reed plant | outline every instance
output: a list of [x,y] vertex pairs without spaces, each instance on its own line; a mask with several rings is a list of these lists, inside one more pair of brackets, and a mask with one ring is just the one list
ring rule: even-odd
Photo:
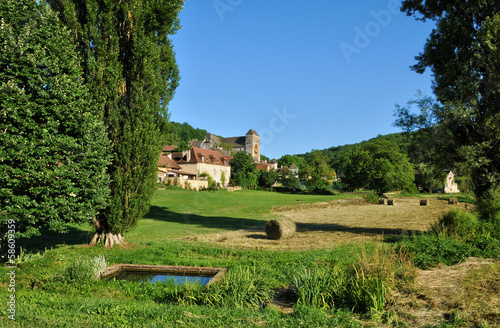
[[316,265],[315,267],[308,269],[309,268],[304,268],[297,273],[293,280],[297,296],[297,306],[313,306],[317,308],[328,309],[334,308],[342,294],[344,294],[346,285],[345,281],[346,277],[345,271],[339,266],[322,266]]
[[[225,275],[223,279],[215,284],[205,289],[197,303],[207,305],[222,307],[242,309],[246,308],[255,309],[262,308],[271,298],[271,291],[264,278],[260,273],[255,266],[249,267],[238,266],[229,270]],[[191,301],[185,300],[189,303]]]
[[367,314],[373,318],[388,318],[387,313],[388,305],[392,303],[392,297],[396,292],[410,289],[415,275],[415,269],[409,256],[403,250],[387,249],[384,245],[380,244],[370,250],[363,248],[354,264],[342,266],[336,265],[318,265],[308,269],[304,268],[295,275],[293,283],[296,289],[298,307],[309,306],[326,309],[339,308],[348,308],[358,313]]

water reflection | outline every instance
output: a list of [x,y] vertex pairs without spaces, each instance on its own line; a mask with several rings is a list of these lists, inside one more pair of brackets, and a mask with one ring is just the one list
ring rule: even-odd
[[125,280],[129,281],[142,282],[148,282],[153,283],[157,282],[166,283],[171,283],[177,285],[197,283],[203,285],[207,285],[212,278],[212,276],[197,276],[181,275],[177,273],[162,273],[154,272],[154,273],[146,271],[144,272],[134,271],[120,270],[116,274],[106,277],[109,279]]

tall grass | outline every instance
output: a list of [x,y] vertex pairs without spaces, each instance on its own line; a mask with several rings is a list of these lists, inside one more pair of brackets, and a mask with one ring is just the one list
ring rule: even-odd
[[311,269],[303,269],[295,276],[294,280],[297,296],[297,306],[311,306],[319,308],[348,308],[359,313],[366,313],[373,317],[380,317],[384,314],[388,304],[392,302],[391,298],[395,291],[407,289],[411,286],[414,278],[415,272],[412,262],[408,255],[402,251],[396,252],[394,248],[388,250],[381,244],[371,250],[363,249],[354,264],[350,266],[316,266]]
[[428,269],[435,266],[440,263],[448,265],[452,265],[464,261],[470,256],[497,258],[500,256],[500,222],[486,222],[479,220],[477,214],[458,210],[453,210],[443,215],[431,227],[426,233],[405,237],[401,243],[410,253],[414,254],[414,261],[416,266],[423,269]]
[[334,308],[340,297],[345,291],[345,283],[346,275],[344,270],[338,266],[321,266],[317,265],[311,269],[304,268],[297,273],[293,280],[297,296],[297,306],[312,306],[324,309]]
[[241,309],[245,308],[256,309],[261,308],[271,299],[271,291],[265,280],[258,271],[255,266],[251,267],[245,267],[239,266],[227,272],[222,281],[210,286],[202,293],[201,298],[197,303],[214,306]]

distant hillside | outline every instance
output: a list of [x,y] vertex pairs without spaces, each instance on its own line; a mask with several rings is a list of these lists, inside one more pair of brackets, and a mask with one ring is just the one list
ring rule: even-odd
[[[359,145],[377,140],[387,140],[396,143],[407,156],[413,164],[417,164],[423,162],[426,148],[418,137],[416,133],[392,133],[394,134],[380,135],[374,138],[354,144],[349,144],[340,146],[336,146],[321,150],[327,157],[332,167],[336,167],[339,159],[343,153],[348,151]],[[296,156],[307,158],[310,152],[303,154],[297,154]]]
[[169,129],[168,134],[167,143],[173,145],[177,145],[180,150],[188,149],[189,141],[194,139],[203,140],[207,132],[207,130],[192,127],[191,125],[185,122],[181,124],[177,122],[168,122]]

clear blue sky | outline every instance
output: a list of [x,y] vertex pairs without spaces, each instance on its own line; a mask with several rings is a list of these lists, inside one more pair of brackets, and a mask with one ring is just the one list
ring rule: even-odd
[[333,146],[356,143],[383,134],[400,131],[392,126],[394,104],[404,105],[419,89],[428,95],[432,95],[430,74],[420,75],[410,70],[434,25],[420,22],[399,12],[400,1],[376,0],[343,1],[323,0],[283,0],[279,1],[251,0],[186,0],[185,7],[180,16],[182,27],[172,38],[181,76],[180,86],[169,106],[172,121],[187,122],[193,126],[224,137],[239,136],[254,128],[261,137],[261,153],[271,158],[278,158],[285,154],[296,154]]

